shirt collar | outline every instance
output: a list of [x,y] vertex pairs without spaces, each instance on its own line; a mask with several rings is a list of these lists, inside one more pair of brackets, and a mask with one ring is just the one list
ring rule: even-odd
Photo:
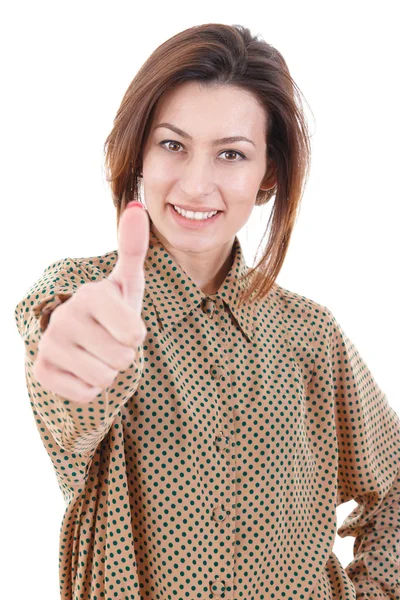
[[146,289],[145,297],[150,297],[158,314],[159,322],[162,328],[167,331],[200,305],[212,308],[212,299],[221,299],[227,306],[235,318],[243,333],[251,340],[256,317],[254,317],[259,301],[254,300],[254,292],[251,298],[238,309],[239,294],[247,282],[239,282],[238,277],[245,274],[248,270],[239,239],[235,236],[233,247],[234,259],[230,270],[216,294],[210,295],[203,292],[173,258],[170,253],[166,250],[154,232],[150,228],[149,245],[144,266]]

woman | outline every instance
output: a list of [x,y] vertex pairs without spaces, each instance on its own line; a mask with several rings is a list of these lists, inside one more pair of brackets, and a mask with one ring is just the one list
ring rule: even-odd
[[[49,266],[16,307],[17,327],[26,345],[26,380],[39,432],[52,461],[67,505],[60,534],[60,587],[62,600],[140,599],[309,599],[400,598],[399,560],[400,421],[357,350],[328,308],[275,283],[285,258],[309,169],[309,137],[297,90],[281,53],[240,26],[208,24],[182,31],[155,49],[127,89],[106,144],[110,181],[119,227],[129,201],[145,200],[151,228],[144,264],[145,285],[141,312],[148,333],[131,368],[120,370],[114,382],[89,403],[74,402],[35,380],[34,366],[40,341],[57,306],[70,301],[85,283],[112,278],[130,232],[124,228],[119,250],[100,256],[61,260]],[[255,208],[274,198],[270,234],[261,261],[248,270],[237,235]],[[352,498],[359,503],[338,530],[339,536],[355,535],[354,560],[344,569],[332,550],[336,533],[336,507]]]

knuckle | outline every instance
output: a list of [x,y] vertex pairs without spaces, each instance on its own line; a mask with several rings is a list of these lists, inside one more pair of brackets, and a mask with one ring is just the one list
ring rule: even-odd
[[118,371],[114,369],[111,373],[107,373],[107,375],[102,378],[102,382],[97,386],[103,389],[105,389],[111,385],[114,381],[118,373]]
[[105,387],[109,387],[115,380],[119,372],[118,368],[117,370],[116,368],[112,373],[107,382]]
[[111,385],[115,379],[115,378],[118,373],[118,371],[109,367],[104,367],[100,372],[96,372],[96,374],[93,374],[88,381],[90,380],[92,386],[98,387],[103,390]]
[[129,347],[125,355],[125,358],[123,366],[121,370],[124,369],[128,368],[133,362],[134,360],[135,352],[133,347]]
[[136,331],[132,334],[129,344],[131,348],[135,348],[141,344],[142,342],[142,336],[140,332]]
[[43,354],[37,356],[37,358],[33,366],[32,372],[36,380],[42,385],[46,387],[49,382],[49,374],[48,370],[46,366],[47,362],[43,355]]
[[[88,282],[81,285],[77,292],[73,295],[75,307],[79,307],[87,304],[91,300],[93,292],[94,286],[97,282]],[[69,307],[73,306],[71,303]]]
[[[88,392],[84,394],[81,401],[82,403],[86,403],[91,402],[96,399],[96,398],[99,394],[99,392],[98,389],[91,388]],[[100,393],[103,393],[103,389],[102,391]]]
[[42,363],[39,361],[39,357],[34,364],[32,371],[34,377],[36,381],[38,381],[42,385],[43,377],[41,366]]
[[80,383],[75,386],[73,390],[63,395],[73,402],[85,404],[94,400],[98,394],[103,392],[102,389],[100,393],[97,388],[101,386],[96,386],[86,387],[88,386]]
[[140,326],[134,338],[134,343],[136,347],[142,344],[145,340],[147,335],[147,331],[146,327],[142,325],[143,326]]
[[41,337],[38,344],[38,350],[42,356],[46,351],[48,347],[49,334],[50,330],[50,322],[44,334]]
[[77,292],[78,296],[84,297],[92,293],[93,287],[96,282],[88,282],[81,284]]
[[48,329],[43,336],[40,341],[38,345],[39,354],[38,355],[38,360],[36,361],[39,365],[44,370],[45,365],[46,361],[50,361],[51,357],[54,356],[56,342],[55,341],[50,330]]
[[111,385],[113,384],[118,373],[118,370],[111,370],[107,368],[100,374],[93,376],[85,376],[85,382],[89,382],[90,386],[101,389],[103,391]]
[[125,349],[121,352],[120,353],[116,359],[115,363],[116,363],[117,370],[114,377],[119,373],[117,372],[123,371],[132,363],[133,353],[133,352],[132,348],[129,348],[125,347]]
[[48,327],[45,333],[51,334],[51,332],[56,331],[58,335],[70,329],[71,325],[71,314],[74,315],[74,308],[71,308],[70,304],[66,302],[58,306],[56,310],[52,312]]
[[142,319],[141,318],[138,322],[137,319],[135,325],[131,334],[130,345],[134,345],[136,346],[141,344],[144,340],[147,334],[147,329]]
[[97,394],[98,393],[91,389],[87,392],[86,391],[76,394],[72,394],[68,397],[70,401],[82,404],[86,404],[90,402],[94,399]]

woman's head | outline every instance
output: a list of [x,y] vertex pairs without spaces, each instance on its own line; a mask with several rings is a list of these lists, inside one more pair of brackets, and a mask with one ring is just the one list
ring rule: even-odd
[[[307,125],[302,110],[296,103],[298,99],[297,88],[280,53],[267,43],[252,36],[247,28],[220,24],[208,24],[193,27],[174,36],[158,47],[140,69],[127,90],[115,119],[113,129],[105,142],[108,176],[117,210],[117,226],[122,212],[130,200],[141,200],[139,188],[143,186],[152,229],[159,232],[177,248],[202,252],[228,243],[246,223],[254,207],[264,204],[276,195],[264,238],[271,221],[271,232],[263,256],[255,268],[249,270],[248,277],[251,284],[240,301],[244,301],[256,290],[258,297],[265,297],[271,288],[284,261],[309,168],[310,152]],[[178,225],[172,212],[173,206],[203,207],[222,211],[216,221],[199,230],[193,231]],[[212,143],[214,139],[236,135],[248,137],[254,144],[244,141]],[[165,127],[156,127],[162,123],[168,123],[180,129],[181,135]]]
[[[246,223],[254,206],[257,194],[265,178],[267,158],[265,134],[266,128],[266,117],[264,109],[248,91],[225,84],[212,84],[202,85],[196,81],[190,81],[166,92],[157,106],[143,153],[143,166],[142,170],[145,200],[153,231],[160,233],[177,250],[185,252],[202,252],[227,245],[232,245],[235,235]],[[195,212],[221,212],[217,220],[213,219],[199,229],[193,229],[181,224],[181,219],[176,217],[173,205]],[[247,137],[250,141],[218,142],[214,140],[235,136]],[[270,176],[264,185],[265,190],[274,186],[274,169],[269,168]],[[168,124],[183,131],[180,135],[168,128]]]

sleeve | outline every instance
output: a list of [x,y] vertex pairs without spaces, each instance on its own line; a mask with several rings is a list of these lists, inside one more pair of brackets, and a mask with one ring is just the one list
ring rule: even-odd
[[333,391],[335,400],[335,415],[338,446],[338,505],[354,498],[358,505],[345,519],[337,532],[340,537],[353,536],[355,540],[353,548],[353,559],[345,569],[355,588],[357,598],[362,599],[370,598],[376,600],[400,600],[400,418],[388,402],[386,395],[378,385],[366,363],[333,315],[328,309],[331,318],[330,341]]
[[57,478],[64,494],[70,491],[70,486],[82,484],[86,480],[91,462],[97,447],[107,434],[120,408],[135,392],[143,371],[143,345],[139,345],[134,362],[124,371],[120,371],[112,385],[102,391],[94,402],[83,404],[70,401],[44,388],[33,376],[33,368],[37,355],[39,342],[48,324],[52,311],[60,304],[68,300],[84,283],[103,276],[100,269],[84,267],[79,259],[66,258],[47,267],[40,277],[31,287],[15,308],[15,318],[18,331],[25,344],[25,378],[31,405],[39,433],[55,469]]

